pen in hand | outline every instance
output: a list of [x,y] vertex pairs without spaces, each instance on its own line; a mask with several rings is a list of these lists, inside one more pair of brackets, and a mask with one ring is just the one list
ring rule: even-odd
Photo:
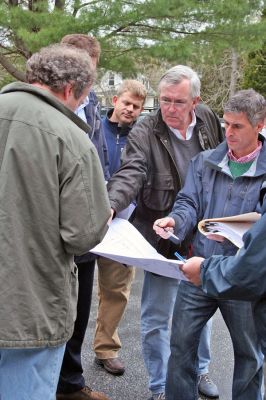
[[168,237],[167,238],[163,236],[161,236],[165,239],[169,239],[176,244],[179,244],[180,242],[179,236],[178,238],[175,234],[173,234],[171,230],[167,229],[167,227],[162,227],[159,221],[156,225],[157,226],[162,229],[166,234],[167,232]]
[[175,243],[178,244],[180,243],[180,241],[179,237],[172,233],[171,231],[166,229],[167,228],[161,228],[169,235],[169,239]]
[[[169,239],[176,244],[180,244],[180,238],[174,234],[169,230],[165,227],[161,227],[160,224],[155,224],[158,226],[162,229],[169,235]],[[178,259],[184,263],[186,263],[186,260],[177,252],[174,253],[174,254]]]
[[174,254],[178,259],[184,263],[186,263],[186,260],[177,252],[174,253]]
[[[163,228],[165,232],[166,231],[169,235],[169,239],[173,241],[173,242],[178,244],[179,242],[180,244],[180,239],[170,231],[165,228]],[[184,263],[186,263],[186,260],[177,252],[174,253],[174,254],[178,259]]]

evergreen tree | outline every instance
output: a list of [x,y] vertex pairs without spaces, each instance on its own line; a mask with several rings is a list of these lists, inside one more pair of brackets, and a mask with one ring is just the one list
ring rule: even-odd
[[251,52],[248,56],[246,65],[244,69],[243,84],[243,88],[252,88],[259,92],[266,98],[266,42],[261,49],[255,52]]
[[206,73],[205,82],[210,79],[206,65],[210,65],[210,71],[223,62],[224,57],[230,54],[231,70],[229,86],[232,93],[236,88],[239,62],[246,53],[259,49],[266,34],[265,20],[260,20],[265,4],[265,0],[238,0],[234,2],[225,0],[90,0],[2,0],[0,4],[0,64],[2,71],[7,71],[13,79],[24,80],[25,61],[32,53],[49,44],[59,42],[64,35],[71,33],[92,33],[102,44],[101,68],[120,72],[125,76],[133,76],[148,66],[161,65],[187,64],[198,71]]

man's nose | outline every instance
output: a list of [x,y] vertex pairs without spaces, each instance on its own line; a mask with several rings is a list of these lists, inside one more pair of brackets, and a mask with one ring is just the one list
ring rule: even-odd
[[233,132],[232,128],[230,125],[226,127],[225,130],[225,136],[230,136]]
[[127,104],[127,110],[132,111],[133,111],[134,107],[133,109],[133,104],[129,104],[128,106]]
[[174,102],[172,102],[169,104],[168,111],[172,112],[176,112],[177,110],[177,108]]

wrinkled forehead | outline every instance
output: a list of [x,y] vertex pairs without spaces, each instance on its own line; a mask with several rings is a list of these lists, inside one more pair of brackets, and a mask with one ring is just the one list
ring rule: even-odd
[[179,98],[180,96],[183,97],[191,97],[191,85],[189,80],[187,79],[183,79],[182,81],[174,83],[169,83],[165,82],[160,85],[159,94],[160,97]]

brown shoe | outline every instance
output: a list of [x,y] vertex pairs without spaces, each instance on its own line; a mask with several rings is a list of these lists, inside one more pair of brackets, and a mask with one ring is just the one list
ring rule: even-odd
[[93,391],[87,386],[84,387],[84,388],[79,391],[77,391],[72,393],[62,394],[64,393],[59,394],[59,392],[56,396],[56,399],[59,400],[110,400],[104,393],[100,392]]
[[123,375],[125,371],[125,367],[122,362],[122,361],[117,358],[104,359],[100,359],[96,358],[95,359],[96,364],[101,366],[108,372],[114,375]]

